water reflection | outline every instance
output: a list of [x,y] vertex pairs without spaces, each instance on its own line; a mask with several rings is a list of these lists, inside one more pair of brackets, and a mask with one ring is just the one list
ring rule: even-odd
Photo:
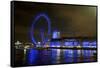
[[26,60],[27,62],[26,63],[30,65],[35,65],[37,62],[36,63],[38,55],[38,50],[34,49],[28,49],[27,52],[26,56]]
[[85,62],[96,61],[95,58],[95,56],[96,50],[79,50],[65,49],[45,49],[41,50],[33,49],[28,49],[27,52],[26,56],[26,60],[23,62],[26,62],[27,65],[44,65],[48,64],[46,65],[50,64],[54,64],[65,63],[80,62]]

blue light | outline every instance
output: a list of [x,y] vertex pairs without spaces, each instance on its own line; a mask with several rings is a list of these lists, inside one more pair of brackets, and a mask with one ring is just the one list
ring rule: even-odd
[[56,63],[57,59],[57,49],[52,49],[51,51],[51,55],[52,63]]
[[66,46],[78,46],[79,44],[79,42],[74,39],[69,39],[71,40],[66,40],[64,44]]
[[50,42],[50,47],[56,46],[54,44],[54,42]]
[[38,20],[43,17],[45,18],[48,24],[48,35],[52,34],[51,33],[51,22],[47,14],[43,13],[41,13],[37,15],[33,21],[32,24],[30,32],[30,36],[31,36],[32,43],[36,45],[37,43],[37,42],[34,37],[34,30],[35,22],[36,24]]
[[65,46],[73,46],[73,42],[67,42],[69,41],[65,42]]
[[93,41],[92,44],[94,46],[96,46],[97,42],[96,44],[96,41]]
[[74,44],[76,46],[80,45],[79,44],[79,42],[75,41]]
[[96,48],[97,46],[97,42],[96,41],[92,41],[91,43],[90,41],[90,45],[92,48]]
[[73,56],[73,50],[69,49],[65,50],[64,51],[64,58],[66,58],[64,61],[67,63],[73,62],[73,58],[72,60]]
[[84,58],[89,57],[92,55],[91,52],[91,50],[83,50],[83,54]]
[[87,41],[83,41],[82,43],[83,47],[85,47],[89,46],[89,42]]
[[28,64],[32,65],[36,64],[37,57],[38,53],[38,51],[34,49],[30,49],[29,48],[28,53],[27,57],[28,55],[27,61],[28,59]]
[[56,31],[54,31],[53,34],[52,38],[55,39],[60,38],[60,32]]
[[52,42],[50,42],[50,46],[53,47],[60,47],[61,46],[61,42],[59,41],[54,42],[56,41]]

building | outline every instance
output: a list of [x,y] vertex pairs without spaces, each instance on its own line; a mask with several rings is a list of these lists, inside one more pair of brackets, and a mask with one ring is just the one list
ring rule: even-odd
[[53,39],[57,39],[61,37],[60,34],[60,32],[58,31],[54,31],[52,37]]

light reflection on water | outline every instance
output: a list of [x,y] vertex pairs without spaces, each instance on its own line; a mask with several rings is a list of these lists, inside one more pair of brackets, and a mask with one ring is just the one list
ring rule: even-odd
[[27,65],[39,65],[54,64],[65,63],[80,62],[85,62],[96,61],[94,57],[94,52],[95,54],[96,50],[78,50],[64,49],[53,49],[45,50],[47,49],[43,50],[29,49],[28,48],[26,55],[26,61],[25,61]]

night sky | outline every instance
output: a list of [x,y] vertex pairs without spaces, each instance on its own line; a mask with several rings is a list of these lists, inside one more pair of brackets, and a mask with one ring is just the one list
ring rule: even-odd
[[[26,42],[30,42],[30,36],[29,32],[32,24],[32,22],[36,16],[37,14],[42,13],[46,13],[49,17],[51,21],[51,32],[54,32],[52,31],[57,30],[61,32],[61,37],[79,37],[77,36],[86,37],[84,36],[91,37],[96,37],[96,27],[97,29],[96,24],[96,7],[94,6],[88,6],[72,5],[63,5],[59,4],[61,5],[55,4],[57,5],[53,4],[40,3],[24,2],[15,2],[14,5],[14,16],[15,32],[15,41],[20,40],[18,41]],[[34,29],[35,36],[37,39],[38,40],[40,38],[39,33],[41,28],[44,29],[45,29],[45,36],[46,34],[48,29],[48,25],[45,19],[43,18],[41,18],[37,23],[36,25],[35,23],[35,31]]]

